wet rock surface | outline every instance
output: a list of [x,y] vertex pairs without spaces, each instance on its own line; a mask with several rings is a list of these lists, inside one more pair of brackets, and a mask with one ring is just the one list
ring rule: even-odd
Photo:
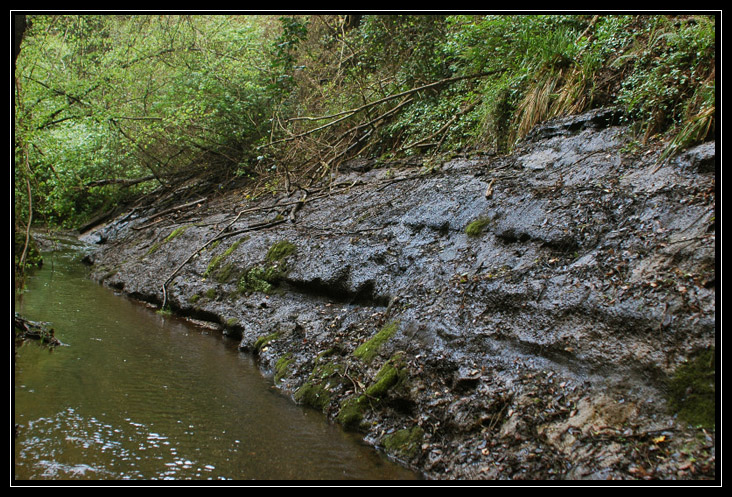
[[677,369],[715,346],[716,237],[714,143],[703,144],[658,167],[658,146],[635,146],[613,112],[602,110],[549,122],[535,129],[511,156],[481,156],[451,160],[436,167],[361,163],[345,168],[328,186],[247,200],[242,192],[233,192],[159,215],[171,206],[198,200],[196,192],[174,192],[166,202],[135,209],[83,237],[99,246],[89,257],[95,279],[137,298],[161,305],[165,301],[175,313],[213,323],[224,333],[240,340],[240,349],[257,355],[262,368],[285,394],[326,413],[396,459],[434,479],[716,479],[715,428],[692,426],[677,415],[667,394]]

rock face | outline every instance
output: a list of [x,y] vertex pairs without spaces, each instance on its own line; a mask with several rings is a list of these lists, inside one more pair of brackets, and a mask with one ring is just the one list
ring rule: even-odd
[[[241,349],[255,354],[282,392],[321,411],[431,479],[715,478],[715,428],[695,429],[678,416],[680,404],[690,399],[714,412],[714,398],[706,405],[689,386],[684,400],[667,395],[678,371],[715,346],[715,143],[703,144],[659,167],[659,147],[634,145],[612,111],[602,110],[553,121],[539,127],[509,156],[483,156],[428,166],[348,168],[322,189],[248,201],[238,192],[159,216],[169,205],[140,208],[85,236],[100,246],[90,258],[95,278],[134,297],[160,304],[165,300],[176,313],[218,323],[222,332],[241,341]],[[174,197],[180,205],[196,199],[179,193]],[[705,375],[705,387],[714,383],[714,369]]]

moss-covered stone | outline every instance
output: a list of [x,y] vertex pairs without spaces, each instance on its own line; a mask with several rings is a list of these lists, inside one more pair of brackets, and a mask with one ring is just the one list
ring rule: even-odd
[[292,354],[288,353],[278,359],[275,365],[275,371],[274,378],[275,382],[279,382],[288,374],[290,366],[293,362]]
[[424,436],[424,432],[422,428],[418,426],[411,427],[400,430],[386,436],[383,441],[384,447],[387,453],[399,458],[410,460],[420,453],[422,441]]
[[279,331],[274,333],[260,337],[256,340],[253,347],[255,352],[258,353],[272,341],[280,337]]
[[358,430],[366,412],[384,398],[391,389],[400,384],[405,378],[403,364],[403,353],[397,353],[384,364],[376,375],[372,384],[368,386],[363,394],[351,398],[343,403],[336,420],[347,430]]
[[307,380],[294,394],[294,399],[298,402],[321,410],[325,410],[331,400],[331,391],[341,385],[343,381],[343,366],[334,362],[322,360],[329,355],[330,350],[320,354],[316,360],[316,364],[313,369]]
[[172,231],[166,238],[163,243],[166,243],[176,238],[184,233],[191,225],[184,225],[186,226],[181,226]]
[[146,256],[154,253],[160,248],[161,244],[162,243],[156,242],[149,248],[146,254]]
[[277,266],[266,266],[256,265],[247,270],[238,281],[238,290],[243,293],[261,292],[260,293],[270,294],[274,292],[278,284],[286,273],[284,269]]
[[471,237],[475,237],[479,236],[490,223],[491,219],[487,217],[480,217],[467,225],[465,229],[466,234]]
[[329,392],[323,384],[318,384],[310,382],[307,382],[294,393],[294,398],[297,402],[317,409],[323,411],[329,404],[331,400]]
[[147,252],[146,256],[154,253],[161,248],[164,244],[169,242],[183,234],[191,225],[185,225],[179,227],[174,230],[161,242],[157,242],[152,245]]
[[228,265],[224,268],[226,275],[216,274],[217,273],[222,262],[232,254],[247,237],[244,237],[233,243],[226,251],[219,255],[213,257],[209,263],[205,272],[204,273],[204,277],[215,276],[218,281],[226,281],[231,271],[232,265]]
[[296,247],[292,242],[285,240],[276,243],[271,246],[266,255],[265,260],[270,263],[277,262],[282,260],[292,254],[296,251]]
[[716,421],[715,376],[716,372],[715,365],[715,353],[714,348],[700,352],[678,368],[669,382],[668,395],[669,405],[674,412],[678,414],[679,418],[693,425],[705,427],[714,427]]
[[365,392],[369,397],[380,399],[393,387],[399,383],[404,378],[403,369],[403,353],[397,353],[384,364],[376,375],[373,384],[368,387]]
[[387,324],[369,340],[360,345],[354,352],[353,355],[365,362],[371,362],[378,352],[381,347],[385,343],[395,334],[399,326],[399,321],[392,321]]
[[278,242],[271,246],[265,258],[265,263],[256,265],[248,269],[240,278],[238,284],[239,291],[243,293],[261,292],[262,293],[271,294],[277,289],[278,285],[286,275],[288,271],[288,267],[285,259],[296,251],[296,246],[287,240]]
[[234,271],[236,267],[233,263],[229,263],[215,271],[214,276],[213,274],[215,280],[220,283],[225,283],[230,280]]
[[336,419],[346,430],[353,431],[358,430],[361,424],[365,412],[369,407],[369,399],[364,395],[360,395],[346,400],[342,405]]

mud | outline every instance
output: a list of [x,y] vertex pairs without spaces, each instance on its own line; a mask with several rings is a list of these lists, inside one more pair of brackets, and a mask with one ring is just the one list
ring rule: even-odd
[[[257,355],[262,369],[285,395],[321,410],[397,460],[433,479],[716,479],[715,422],[692,425],[675,413],[667,391],[676,371],[702,351],[714,350],[716,335],[716,280],[715,143],[702,144],[659,167],[660,144],[638,146],[612,110],[600,110],[542,124],[509,156],[474,155],[436,164],[415,159],[406,164],[359,161],[345,166],[321,187],[247,199],[245,189],[212,196],[209,190],[179,189],[82,236],[99,247],[88,258],[95,279],[134,297],[160,305],[165,301],[172,312],[209,323],[240,342],[240,349]],[[277,250],[285,240],[291,250]]]

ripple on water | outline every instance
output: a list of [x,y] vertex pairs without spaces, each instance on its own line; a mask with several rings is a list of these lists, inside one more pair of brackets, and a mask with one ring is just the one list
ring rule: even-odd
[[[26,426],[20,427],[17,442],[19,449],[17,454],[21,467],[16,467],[16,477],[23,478],[25,473],[44,479],[114,479],[205,478],[213,476],[215,465],[198,463],[191,458],[178,455],[179,449],[173,445],[166,435],[151,430],[144,424],[125,417],[126,425],[116,426],[104,422],[93,416],[84,416],[72,408],[67,408],[50,417],[43,417],[27,422]],[[157,469],[152,472],[134,469],[142,459],[158,461]],[[115,465],[120,466],[119,471],[114,469]]]

